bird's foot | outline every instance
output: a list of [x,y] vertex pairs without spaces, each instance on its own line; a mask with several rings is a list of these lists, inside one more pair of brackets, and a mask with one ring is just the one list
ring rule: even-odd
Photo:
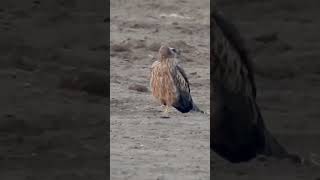
[[163,118],[169,118],[169,114],[168,116],[169,112],[169,107],[167,106],[166,105],[162,116],[160,117]]
[[170,107],[166,106],[165,107],[164,113],[167,114],[169,113],[169,108]]

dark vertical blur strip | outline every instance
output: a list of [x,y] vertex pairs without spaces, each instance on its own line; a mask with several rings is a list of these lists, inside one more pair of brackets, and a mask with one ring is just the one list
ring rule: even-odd
[[107,96],[107,111],[106,118],[107,132],[106,149],[107,159],[106,157],[107,163],[107,178],[105,179],[110,179],[110,0],[106,0],[106,16],[105,21],[107,28],[107,37],[106,42],[108,43],[107,48],[106,56],[107,64],[107,76],[108,74],[107,83],[108,87]]
[[30,1],[8,0],[0,0],[0,79],[1,85],[0,100],[0,180],[22,179],[27,180],[44,180],[61,179],[65,180],[100,179],[109,179],[109,95],[109,16],[109,0],[34,0]]
[[212,134],[211,130],[213,129],[212,125],[211,121],[212,123],[213,107],[213,98],[213,83],[212,79],[213,75],[213,54],[212,42],[214,37],[212,31],[214,27],[213,26],[213,12],[215,8],[214,7],[215,1],[210,1],[210,180],[214,179],[213,178],[213,169],[214,171],[213,164],[213,157],[211,151],[211,138],[212,140],[211,134]]

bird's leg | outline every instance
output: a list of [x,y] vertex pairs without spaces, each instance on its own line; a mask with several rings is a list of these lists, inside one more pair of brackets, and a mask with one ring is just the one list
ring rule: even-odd
[[161,107],[165,108],[164,109],[163,114],[161,117],[162,118],[169,118],[168,114],[169,110],[169,107],[166,102],[165,104],[165,101],[162,101],[161,103]]
[[161,118],[169,118],[168,114],[169,110],[169,106],[165,105],[163,106],[165,106],[164,109],[163,116],[162,114]]
[[162,118],[169,118],[168,114],[169,110],[169,106],[165,105],[165,107]]
[[169,106],[166,105],[164,110],[164,114],[168,114],[169,110]]

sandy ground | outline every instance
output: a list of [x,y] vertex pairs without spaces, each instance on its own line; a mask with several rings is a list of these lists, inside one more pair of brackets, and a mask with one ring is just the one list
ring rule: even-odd
[[191,91],[194,100],[201,109],[208,112],[210,108],[209,96],[210,84],[209,58],[210,28],[209,16],[210,10],[209,1],[176,0],[172,1],[144,1],[140,0],[126,1],[120,1],[112,0],[111,5],[111,80],[110,84],[111,88],[111,132],[110,136],[111,148],[111,180],[129,180],[182,180],[209,179],[210,173],[209,130],[209,115],[194,113],[183,114],[172,108],[169,114],[170,118],[161,118],[163,110],[151,95],[149,84],[149,77],[150,67],[154,60],[151,56],[156,56],[161,43],[168,43],[173,47],[180,49],[186,58],[182,63],[184,68],[191,83]]
[[[320,37],[319,33],[320,23],[319,19],[320,15],[318,9],[320,2],[316,0],[301,1],[297,0],[273,0],[269,1],[257,0],[218,0],[218,5],[225,15],[236,24],[245,38],[251,54],[254,59],[256,71],[256,79],[258,91],[258,102],[261,108],[264,119],[269,129],[290,152],[296,153],[308,160],[320,159],[320,145],[319,141],[320,135],[320,115],[319,111],[320,103],[320,54],[319,50],[320,44]],[[320,179],[320,170],[318,165],[306,163],[301,166],[285,160],[266,159],[262,158],[251,162],[234,165],[224,161],[212,152],[213,158],[213,167],[212,178],[217,179],[247,179]]]
[[[65,1],[42,0],[36,1],[1,0],[0,5],[0,80],[1,84],[0,103],[0,180],[51,180],[66,179],[71,180],[105,179],[107,160],[105,154],[106,138],[106,130],[105,126],[106,114],[105,102],[106,92],[102,92],[96,89],[102,89],[106,90],[105,59],[107,47],[106,38],[107,27],[104,21],[105,8],[104,4],[97,1],[87,1],[83,0]],[[99,78],[104,81],[94,81]],[[90,82],[96,82],[96,87]]]

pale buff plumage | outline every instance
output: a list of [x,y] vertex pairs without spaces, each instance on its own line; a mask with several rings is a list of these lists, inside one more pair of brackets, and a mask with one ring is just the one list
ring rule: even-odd
[[177,54],[176,50],[172,48],[165,46],[161,46],[159,50],[159,59],[152,64],[151,69],[151,74],[150,83],[152,94],[161,104],[167,106],[165,111],[167,113],[168,107],[172,106],[181,112],[184,113],[188,112],[192,110],[197,111],[201,111],[197,107],[193,102],[190,92],[189,82],[185,73],[183,69],[175,58]]

